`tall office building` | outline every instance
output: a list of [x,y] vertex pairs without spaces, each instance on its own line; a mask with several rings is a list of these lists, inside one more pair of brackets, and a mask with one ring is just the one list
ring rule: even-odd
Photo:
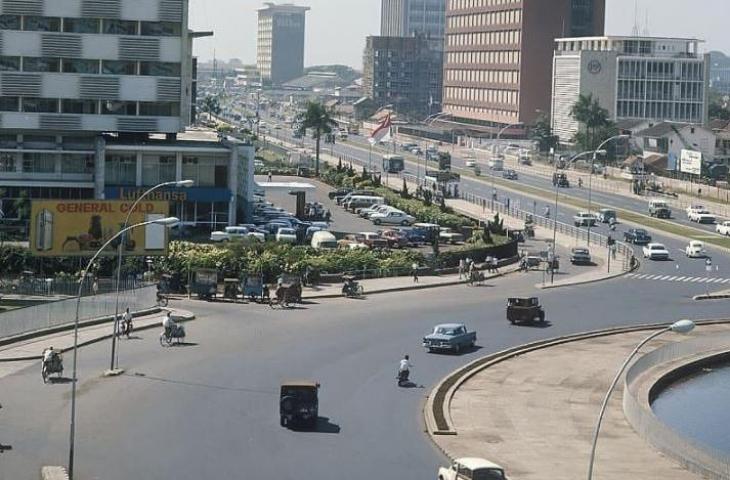
[[700,53],[699,40],[662,38],[608,36],[558,39],[555,43],[552,104],[552,124],[554,133],[565,143],[570,143],[580,127],[569,112],[581,95],[591,94],[608,111],[612,120],[645,120],[652,124],[663,121],[688,123],[701,125],[706,122],[709,72],[709,56]]
[[382,0],[381,11],[381,36],[388,37],[409,37],[421,35],[429,39],[432,47],[440,50],[443,49],[443,42],[445,27],[445,20],[446,0]]
[[714,51],[709,53],[710,57],[710,87],[723,96],[730,96],[730,58],[721,52]]
[[444,72],[443,111],[450,114],[455,120],[477,126],[486,131],[493,132],[511,124],[533,124],[540,112],[548,112],[550,108],[553,46],[556,38],[581,35],[602,35],[604,30],[605,0],[447,0]]
[[258,16],[257,67],[263,81],[277,85],[302,76],[304,67],[305,23],[305,15],[309,8],[287,4],[276,5],[272,3],[265,3],[266,7],[259,9]]
[[[18,198],[45,199],[117,199],[160,182],[177,180],[190,169],[185,160],[194,161],[197,184],[195,189],[174,198],[185,199],[174,208],[201,214],[213,208],[234,219],[238,204],[233,193],[249,187],[242,179],[229,180],[230,174],[243,175],[246,170],[240,167],[238,147],[224,148],[219,142],[197,143],[198,150],[174,139],[190,122],[193,87],[192,40],[199,35],[188,30],[188,0],[78,0],[72,1],[38,0],[4,1],[0,3],[0,185],[3,192],[3,212],[10,217],[17,214],[12,207]],[[201,185],[223,187],[213,196]],[[230,167],[225,174],[218,165]]]

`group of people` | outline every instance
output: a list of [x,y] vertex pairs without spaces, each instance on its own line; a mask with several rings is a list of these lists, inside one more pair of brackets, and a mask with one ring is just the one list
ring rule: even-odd
[[[465,259],[460,259],[458,267],[459,279],[465,278],[467,279],[471,279],[477,271],[477,267],[473,259],[468,257]],[[486,269],[489,273],[499,273],[499,260],[495,257],[487,257],[484,262]]]

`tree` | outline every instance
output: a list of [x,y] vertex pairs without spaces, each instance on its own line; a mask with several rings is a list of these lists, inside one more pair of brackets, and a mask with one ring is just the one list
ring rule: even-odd
[[298,131],[301,135],[305,135],[307,129],[313,129],[316,143],[315,152],[315,176],[319,177],[320,147],[320,143],[322,134],[327,134],[331,133],[336,124],[332,117],[331,113],[322,103],[314,102],[308,102],[306,110],[297,116],[297,123],[299,124]]
[[729,109],[726,103],[724,107],[722,103],[710,103],[708,109],[708,114],[710,119],[730,120],[730,107]]
[[590,94],[586,96],[582,94],[571,109],[571,115],[581,126],[580,131],[575,135],[574,140],[580,147],[583,151],[590,151],[594,150],[607,138],[606,133],[615,129],[615,124],[610,120],[608,111],[604,108],[600,106],[599,100]]
[[541,152],[546,152],[557,146],[558,141],[558,137],[553,134],[549,115],[543,113],[538,118],[535,124],[531,130],[531,139],[537,141],[539,144],[539,148]]
[[203,111],[209,114],[215,115],[219,115],[221,111],[220,102],[217,96],[206,96],[203,101],[203,106],[202,104]]

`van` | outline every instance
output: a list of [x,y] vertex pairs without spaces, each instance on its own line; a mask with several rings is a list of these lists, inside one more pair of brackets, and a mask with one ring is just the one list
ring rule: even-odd
[[377,196],[353,195],[344,205],[346,210],[350,210],[354,212],[358,209],[364,208],[368,208],[374,205],[381,205],[385,204],[385,198]]
[[502,158],[496,157],[497,158],[493,158],[488,161],[488,167],[493,170],[498,171],[499,171],[503,170],[504,166],[504,162]]
[[671,209],[666,201],[657,199],[654,199],[649,202],[648,210],[651,217],[664,218],[668,219],[671,218]]
[[315,249],[335,249],[339,246],[335,237],[331,232],[327,231],[317,231],[313,233],[311,243],[311,247]]

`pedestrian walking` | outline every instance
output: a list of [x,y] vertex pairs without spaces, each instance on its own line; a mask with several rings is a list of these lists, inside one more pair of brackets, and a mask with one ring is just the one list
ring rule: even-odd
[[96,278],[92,284],[92,289],[93,295],[97,295],[99,286],[98,285],[98,280],[97,282]]
[[268,173],[268,182],[271,183],[272,181],[272,173],[270,170]]
[[127,339],[129,339],[133,328],[133,323],[132,325],[133,317],[128,307],[122,317],[123,327],[122,332],[125,334]]
[[459,260],[458,271],[459,275],[459,279],[461,280],[465,272],[465,262],[463,258]]
[[414,262],[412,265],[412,271],[413,281],[414,283],[418,283],[419,282],[418,273],[418,264]]
[[495,257],[494,256],[491,260],[491,264],[492,270],[494,273],[499,273],[498,266],[498,259]]

